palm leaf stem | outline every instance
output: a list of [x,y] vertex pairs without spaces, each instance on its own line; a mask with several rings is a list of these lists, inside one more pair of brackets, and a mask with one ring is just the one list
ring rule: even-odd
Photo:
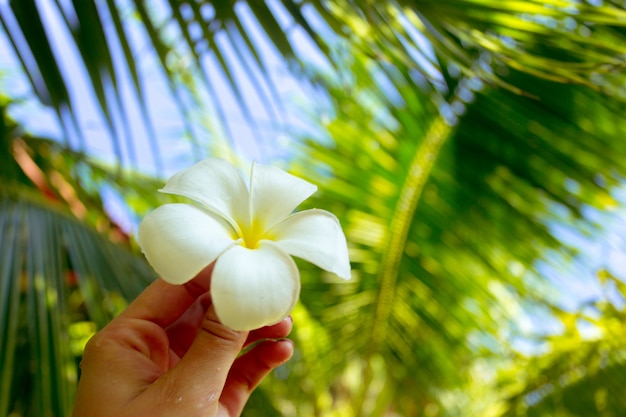
[[[4,342],[0,346],[0,386],[4,387],[0,391],[0,415],[9,415],[12,390],[5,387],[11,387],[15,361],[15,348],[17,341],[17,334],[19,313],[18,309],[20,293],[20,277],[16,271],[20,267],[19,263],[21,247],[19,244],[21,231],[16,220],[20,218],[22,214],[6,200],[0,200],[0,233],[3,238],[3,243],[7,248],[0,255],[0,336]],[[4,211],[5,215],[1,215]]]
[[[439,115],[426,133],[423,143],[418,146],[409,167],[406,179],[400,193],[389,228],[388,241],[386,249],[382,255],[378,274],[379,288],[373,322],[370,348],[364,363],[364,382],[360,399],[357,403],[361,408],[374,378],[370,359],[380,350],[381,345],[384,341],[393,304],[397,279],[400,271],[400,266],[410,228],[413,223],[414,214],[426,183],[441,149],[451,135],[453,129],[445,120],[443,116]],[[362,410],[355,415],[363,415]]]

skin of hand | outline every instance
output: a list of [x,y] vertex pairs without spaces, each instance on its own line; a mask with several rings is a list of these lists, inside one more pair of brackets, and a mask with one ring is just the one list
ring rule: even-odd
[[190,282],[183,285],[170,285],[161,280],[155,281],[130,304],[126,310],[95,335],[87,344],[81,366],[82,371],[72,417],[179,417],[239,416],[253,390],[271,370],[289,360],[293,352],[293,343],[285,338],[291,330],[292,320],[287,318],[277,324],[248,332],[233,331],[220,323],[212,306],[209,291],[212,266],[209,266]]

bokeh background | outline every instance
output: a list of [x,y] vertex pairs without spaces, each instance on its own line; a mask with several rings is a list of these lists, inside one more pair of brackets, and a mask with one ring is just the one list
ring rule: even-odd
[[348,238],[354,278],[348,282],[301,262],[303,289],[294,317],[295,357],[265,380],[246,407],[245,416],[481,416],[616,417],[626,415],[626,186],[626,12],[623,0],[393,0],[273,0],[269,1],[139,0],[2,0],[0,10],[0,416],[69,416],[85,342],[156,277],[137,249],[133,234],[143,215],[166,200],[156,192],[171,174],[208,155],[226,158],[246,172],[253,161],[276,165],[319,185],[319,192],[304,205],[330,210],[339,217]]

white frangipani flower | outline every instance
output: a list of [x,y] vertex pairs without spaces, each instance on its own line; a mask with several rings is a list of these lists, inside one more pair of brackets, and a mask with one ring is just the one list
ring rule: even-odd
[[149,262],[166,282],[183,285],[216,259],[211,282],[212,299],[217,315],[224,324],[235,330],[250,330],[279,322],[290,313],[297,301],[300,290],[299,270],[290,255],[304,259],[345,279],[350,279],[350,266],[345,236],[336,217],[328,211],[313,209],[291,214],[296,207],[316,191],[317,187],[277,168],[258,164],[253,165],[249,190],[236,168],[224,160],[209,158],[175,174],[160,191],[189,198],[198,204],[166,204],[156,209],[145,217],[139,227],[138,242]]

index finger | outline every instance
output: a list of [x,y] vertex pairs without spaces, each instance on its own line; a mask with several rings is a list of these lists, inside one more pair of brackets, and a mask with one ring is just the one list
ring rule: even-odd
[[212,263],[198,274],[194,279],[182,285],[173,285],[159,279],[147,287],[119,316],[125,318],[147,320],[165,328],[177,320],[196,300],[200,296],[208,291],[210,287],[210,281],[214,263]]

